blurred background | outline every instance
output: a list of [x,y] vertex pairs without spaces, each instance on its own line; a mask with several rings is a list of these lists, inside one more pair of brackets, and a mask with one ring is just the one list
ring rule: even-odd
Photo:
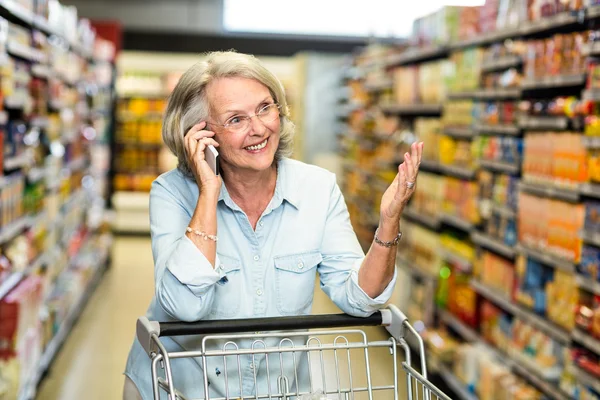
[[[148,208],[151,181],[177,164],[161,140],[161,125],[167,97],[183,72],[209,51],[231,49],[256,55],[284,84],[296,130],[294,158],[335,171],[361,245],[368,250],[378,223],[380,197],[394,177],[403,154],[416,139],[426,143],[417,190],[401,222],[402,237],[397,264],[399,279],[391,302],[403,309],[426,342],[432,380],[454,399],[521,400],[600,399],[600,2],[596,0],[429,0],[418,2],[383,0],[276,1],[272,0],[0,0],[0,184],[0,399],[96,399],[121,398],[125,361],[134,336],[136,318],[144,314],[154,291]],[[325,296],[317,295],[314,312],[338,312]]]

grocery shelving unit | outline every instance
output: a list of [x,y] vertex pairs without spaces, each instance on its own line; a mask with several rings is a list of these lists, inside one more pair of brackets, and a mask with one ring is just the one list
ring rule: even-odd
[[[446,90],[445,101],[433,103],[414,102],[400,104],[373,96],[357,108],[348,112],[345,118],[350,118],[357,113],[378,111],[385,115],[398,117],[401,128],[395,133],[411,140],[415,140],[413,120],[420,117],[444,117],[448,102],[467,101],[479,102],[546,98],[561,96],[576,96],[584,100],[599,101],[598,90],[586,90],[587,73],[566,74],[523,79],[514,87],[474,88],[456,91]],[[403,228],[415,226],[431,235],[443,235],[446,230],[459,234],[475,248],[476,254],[491,253],[513,264],[520,260],[534,260],[551,269],[575,278],[581,290],[600,295],[600,284],[580,274],[578,262],[555,255],[543,248],[534,248],[518,241],[506,242],[486,232],[486,225],[438,208],[434,215],[429,207],[425,212],[414,200],[404,212]],[[408,66],[418,67],[434,60],[452,59],[454,53],[477,48],[487,49],[506,40],[530,40],[549,37],[556,33],[583,31],[600,17],[600,5],[572,12],[564,13],[532,22],[522,22],[518,27],[480,34],[476,38],[420,48],[415,47],[387,56],[381,71],[393,76],[395,67]],[[482,158],[474,161],[474,168],[449,164],[433,159],[423,159],[420,171],[432,176],[457,178],[462,181],[480,181],[480,172],[487,171],[520,179],[515,194],[520,193],[576,204],[592,199],[600,199],[600,188],[597,183],[560,184],[530,180],[519,159],[512,161]],[[472,141],[495,137],[520,139],[541,132],[582,132],[585,127],[584,118],[577,116],[524,114],[510,123],[492,123],[476,119],[467,126],[443,125],[438,136],[455,140]],[[584,331],[565,327],[483,282],[474,274],[469,280],[469,286],[478,296],[510,315],[543,333],[565,348],[571,348],[576,344],[586,348],[600,357],[600,341]],[[556,399],[573,398],[553,376],[516,350],[507,353],[485,341],[478,331],[443,307],[434,307],[437,321],[465,341],[483,344],[514,373],[549,398]],[[490,73],[510,69],[520,70],[525,68],[527,61],[518,54],[510,54],[482,60],[480,67],[481,73]],[[398,252],[398,267],[426,281],[441,279],[437,275],[426,272],[410,257],[409,241]],[[517,209],[498,203],[485,204],[482,198],[480,204],[481,216],[494,215],[518,222],[522,217]],[[442,365],[440,374],[459,399],[476,399],[452,373],[450,368]],[[564,365],[565,370],[575,370],[571,373],[580,386],[595,389],[600,397],[600,377],[595,377],[581,368]],[[471,260],[444,247],[435,250],[445,262],[461,267],[461,271],[476,269]],[[347,197],[350,209],[356,206],[358,212],[373,213],[364,196]],[[600,247],[600,233],[584,231],[580,235],[584,243]],[[584,46],[587,55],[600,55],[600,44],[594,42]],[[584,143],[590,149],[600,148],[598,137],[586,137]],[[363,168],[364,180],[368,182],[378,175],[378,171]],[[401,90],[397,83],[392,82],[392,91]],[[353,132],[356,141],[361,140],[361,132]],[[353,222],[360,225],[360,216],[355,216]],[[384,169],[386,161],[380,161],[377,166]],[[346,170],[352,170],[357,167],[351,163]],[[373,237],[369,236],[363,233],[366,241]]]
[[[107,228],[105,179],[108,172],[106,166],[112,123],[112,103],[114,88],[101,68],[115,68],[105,53],[93,47],[96,43],[106,46],[107,42],[94,38],[83,24],[79,26],[78,37],[64,35],[65,27],[56,20],[52,23],[13,1],[0,0],[0,24],[10,28],[7,40],[0,53],[3,68],[14,68],[14,74],[10,79],[3,75],[3,105],[0,112],[0,130],[3,140],[3,173],[0,179],[1,200],[4,213],[0,223],[0,244],[4,259],[0,274],[0,308],[36,300],[21,309],[20,313],[28,313],[15,336],[0,336],[15,346],[13,356],[3,359],[4,364],[0,371],[0,397],[28,400],[35,398],[37,387],[109,264],[112,238]],[[12,364],[20,365],[22,376],[3,375],[3,367]],[[2,315],[2,335],[11,335],[11,316]],[[15,258],[15,243],[19,243],[25,254]],[[24,298],[20,291],[34,290],[35,297]],[[27,355],[22,355],[23,347],[23,334],[27,335]],[[16,80],[25,78],[28,84],[23,86]],[[15,87],[7,90],[11,78]],[[22,182],[20,186],[11,187],[16,182]],[[86,41],[79,39],[88,34]],[[10,191],[11,197],[3,196]]]

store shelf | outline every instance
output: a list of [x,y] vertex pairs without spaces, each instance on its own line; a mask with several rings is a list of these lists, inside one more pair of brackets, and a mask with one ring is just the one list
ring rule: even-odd
[[479,124],[481,125],[476,125],[474,129],[480,134],[489,135],[500,135],[515,136],[519,135],[520,131],[520,127],[513,125],[491,125]]
[[443,129],[443,131],[445,135],[451,136],[455,138],[462,139],[472,139],[474,136],[474,132],[472,128],[470,127],[448,127]]
[[0,245],[8,242],[14,238],[26,228],[29,224],[30,219],[26,216],[24,216],[15,221],[0,229]]
[[487,160],[479,160],[480,167],[498,172],[506,173],[516,175],[514,174],[519,174],[520,170],[520,165],[497,161]]
[[447,93],[447,99],[452,100],[473,99],[477,97],[478,90],[464,90],[462,91],[458,91]]
[[473,266],[473,262],[455,253],[448,249],[442,247],[438,250],[441,257],[445,260],[459,267],[462,272],[468,272],[472,271]]
[[3,282],[0,285],[0,300],[4,298],[13,288],[27,276],[33,272],[37,271],[47,260],[47,254],[42,254],[27,267],[24,271],[14,272]]
[[600,55],[600,42],[596,41],[588,43],[587,43],[583,46],[582,50],[582,54],[586,56],[596,56]]
[[434,230],[438,230],[441,226],[441,222],[439,218],[432,217],[416,211],[411,207],[407,207],[403,212],[403,216],[411,221],[416,222],[424,226]]
[[79,299],[76,302],[63,321],[58,331],[47,345],[41,357],[38,367],[28,383],[22,389],[19,396],[19,400],[27,400],[35,398],[38,385],[44,374],[47,371],[59,350],[72,330],[76,322],[101,279],[106,269],[106,256],[95,268],[94,275]]
[[507,206],[505,206],[497,204],[492,204],[492,211],[497,214],[504,217],[509,218],[515,218],[517,217],[517,213],[512,209]]
[[544,378],[540,376],[539,371],[534,371],[533,368],[528,367],[523,363],[516,360],[511,367],[514,372],[523,377],[550,398],[554,400],[570,400],[570,397],[561,391],[560,388],[550,382]]
[[486,89],[478,90],[475,94],[475,98],[479,100],[492,100],[513,99],[517,99],[521,97],[522,92],[520,88],[494,88],[490,89]]
[[575,202],[579,200],[579,191],[572,189],[563,188],[547,185],[536,184],[527,182],[520,181],[518,185],[520,190],[527,193],[539,196],[552,198],[566,201]]
[[583,144],[586,148],[591,149],[600,149],[600,136],[583,136],[582,139]]
[[14,272],[0,284],[0,300],[4,298],[25,276],[25,272]]
[[521,89],[530,91],[534,90],[551,89],[556,88],[571,87],[584,86],[586,79],[586,74],[577,74],[575,75],[563,75],[543,77],[532,79],[525,79],[521,84]]
[[381,79],[381,80],[373,82],[365,82],[364,85],[365,90],[369,92],[378,92],[392,89],[393,87],[393,80],[391,79]]
[[509,298],[484,284],[472,278],[470,283],[472,288],[482,296],[493,302],[501,308],[535,327],[549,336],[561,343],[566,345],[570,343],[571,339],[571,335],[568,331],[561,327],[536,314],[525,307],[513,303]]
[[12,170],[32,165],[33,160],[29,152],[25,152],[22,154],[17,156],[4,159],[4,170]]
[[453,329],[455,331],[467,342],[478,342],[481,340],[479,334],[472,328],[468,326],[462,321],[458,318],[446,310],[442,309],[438,309],[438,314],[442,322]]
[[518,244],[516,247],[518,252],[529,257],[539,261],[549,266],[554,268],[559,269],[568,273],[574,273],[576,269],[575,264],[571,261],[558,257],[549,254],[549,253],[536,250],[528,247],[522,244]]
[[384,113],[408,116],[438,116],[442,114],[443,108],[441,104],[409,104],[405,105],[397,104],[384,104],[379,107]]
[[590,277],[585,276],[583,275],[577,274],[576,277],[576,281],[579,288],[586,290],[591,293],[593,293],[599,296],[600,296],[600,282],[596,281]]
[[45,54],[41,51],[37,49],[31,47],[14,41],[8,41],[6,49],[8,53],[14,56],[30,61],[30,62],[45,63],[47,62],[47,58]]
[[521,35],[526,36],[546,34],[550,34],[559,29],[562,29],[570,25],[576,25],[579,21],[578,16],[569,12],[565,12],[555,16],[543,18],[538,21],[528,22],[521,25],[519,32]]
[[439,373],[441,377],[460,400],[477,400],[478,398],[469,392],[465,387],[456,377],[445,365],[441,364],[439,367]]
[[500,241],[482,233],[474,231],[471,236],[472,241],[480,246],[484,247],[497,253],[507,258],[514,259],[516,255],[515,249],[501,242]]
[[417,277],[425,281],[430,281],[437,282],[438,277],[423,270],[416,266],[412,266],[410,262],[403,258],[398,255],[396,261],[396,266],[401,269],[405,271],[409,274]]
[[600,90],[598,89],[587,89],[582,92],[582,99],[596,102],[600,101]]
[[580,382],[586,386],[593,388],[596,392],[600,393],[600,378],[596,377],[579,367],[575,367],[574,374],[576,380]]
[[527,130],[566,130],[569,126],[569,118],[565,117],[555,116],[524,116],[519,121],[519,128]]
[[445,214],[441,214],[441,221],[446,224],[456,228],[464,231],[469,232],[473,231],[475,227],[472,223],[461,218],[443,213]]
[[585,183],[581,183],[583,184],[580,184],[579,189],[580,194],[593,198],[600,199],[600,184]]
[[391,67],[424,62],[447,57],[449,53],[449,46],[435,46],[431,47],[418,49],[412,48],[398,55],[390,56],[386,63],[386,67]]
[[435,173],[440,172],[441,167],[439,163],[435,161],[433,161],[422,159],[421,161],[420,170]]
[[581,330],[577,328],[572,331],[572,335],[574,340],[582,344],[588,349],[592,351],[598,355],[600,355],[600,340],[597,339]]
[[600,233],[585,231],[584,229],[580,234],[581,237],[585,243],[600,247]]
[[477,35],[473,38],[466,40],[457,42],[451,45],[452,49],[460,50],[460,49],[477,46],[481,46],[490,44],[501,41],[505,39],[517,37],[519,36],[519,28],[509,28],[481,34]]
[[503,70],[515,67],[520,66],[523,62],[522,58],[516,55],[509,55],[505,56],[497,57],[487,60],[483,60],[481,67],[482,72],[491,72],[496,71]]
[[476,175],[476,171],[474,170],[462,167],[449,165],[445,165],[441,164],[440,167],[440,171],[448,175],[456,177],[460,179],[470,180],[474,179]]

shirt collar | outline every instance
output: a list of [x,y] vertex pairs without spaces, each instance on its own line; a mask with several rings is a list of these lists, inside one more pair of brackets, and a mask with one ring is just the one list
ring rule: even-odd
[[[270,204],[270,208],[274,209],[280,206],[284,200],[291,204],[293,206],[298,209],[300,204],[300,196],[298,184],[294,184],[295,178],[293,175],[293,171],[290,167],[287,159],[283,157],[278,163],[276,185],[274,195]],[[218,201],[223,201],[228,206],[233,209],[239,209],[232,200],[226,188],[225,184],[222,184],[219,195]]]

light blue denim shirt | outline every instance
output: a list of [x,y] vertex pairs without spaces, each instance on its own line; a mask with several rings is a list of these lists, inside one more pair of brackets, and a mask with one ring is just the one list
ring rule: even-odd
[[[315,281],[318,272],[321,288],[343,312],[356,316],[367,316],[383,306],[390,298],[396,279],[396,275],[381,295],[372,300],[358,285],[358,270],[365,257],[351,225],[346,205],[333,173],[321,168],[289,159],[279,160],[275,193],[254,230],[244,212],[233,202],[224,184],[221,189],[217,209],[218,237],[215,269],[185,233],[195,209],[199,192],[195,182],[187,178],[177,169],[162,175],[154,181],[150,194],[150,214],[152,245],[155,267],[155,294],[147,313],[148,319],[157,321],[250,318],[311,314]],[[177,388],[190,397],[204,397],[201,361],[194,359],[173,360],[173,375]],[[136,339],[129,355],[125,373],[135,382],[144,399],[152,399],[150,360]],[[264,358],[242,357],[241,366],[243,395],[253,395],[257,389],[263,391],[266,384]],[[207,368],[212,396],[225,394],[223,358],[209,363]],[[168,351],[199,349],[200,338],[186,336],[162,339]],[[241,394],[237,364],[230,362],[228,368],[230,396]],[[271,361],[271,377],[279,375],[279,365]],[[254,382],[255,371],[258,376],[256,388]]]

